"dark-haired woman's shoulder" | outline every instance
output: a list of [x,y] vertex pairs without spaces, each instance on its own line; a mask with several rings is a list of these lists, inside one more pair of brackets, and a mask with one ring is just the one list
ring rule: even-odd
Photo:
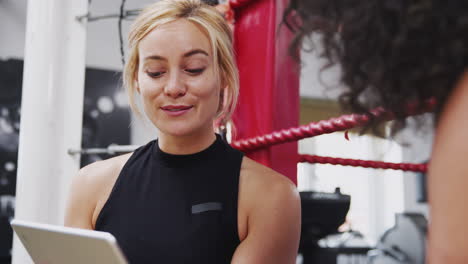
[[94,224],[99,213],[110,194],[116,180],[124,165],[133,153],[129,153],[104,160],[95,162],[80,169],[78,173],[73,177],[67,201],[65,217],[65,225],[67,226],[88,229],[94,229]]
[[468,243],[466,239],[468,235],[468,227],[466,223],[468,216],[466,205],[468,201],[467,191],[468,185],[468,104],[468,72],[462,77],[447,101],[437,126],[433,150],[429,168],[429,198],[431,209],[431,217],[429,243],[429,263],[468,263]]
[[300,233],[300,198],[295,185],[286,177],[244,156],[241,170],[239,188],[239,234],[242,242],[236,251],[234,255],[232,263],[295,263]]

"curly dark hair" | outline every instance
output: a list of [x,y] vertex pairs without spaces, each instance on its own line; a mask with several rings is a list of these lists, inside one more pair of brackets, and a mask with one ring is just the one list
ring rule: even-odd
[[439,114],[446,100],[468,65],[468,0],[292,0],[284,13],[283,22],[296,34],[291,46],[291,54],[296,54],[304,42],[313,44],[312,37],[317,34],[321,48],[313,48],[330,63],[326,66],[340,64],[342,73],[341,82],[347,87],[340,97],[340,102],[344,109],[358,113],[369,113],[369,109],[381,106],[395,113],[397,120],[393,128],[393,133],[405,126],[405,109],[403,105],[409,102],[421,102],[432,97],[437,100],[436,117]]

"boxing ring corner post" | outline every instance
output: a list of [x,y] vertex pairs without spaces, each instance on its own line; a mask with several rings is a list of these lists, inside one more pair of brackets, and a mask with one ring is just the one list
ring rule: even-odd
[[[21,111],[20,138],[19,142],[15,218],[51,224],[63,224],[66,198],[72,176],[76,174],[79,168],[79,155],[68,155],[68,149],[81,147],[81,135],[85,69],[86,45],[86,22],[76,18],[88,13],[88,0],[43,0],[41,1],[28,1],[26,29],[26,34]],[[33,263],[29,256],[17,238],[13,240],[12,264]]]
[[[289,54],[288,48],[293,36],[292,32],[281,26],[282,22],[282,14],[287,5],[287,0],[260,1],[256,0],[229,0],[229,5],[233,8],[235,20],[234,33],[234,48],[237,55],[236,59],[239,67],[240,87],[239,101],[233,119],[236,127],[235,140],[266,134],[287,127],[293,127],[299,124],[299,70],[298,65]],[[299,145],[295,141],[269,148],[258,149],[258,151],[246,153],[252,159],[277,171],[297,183],[297,165],[295,160],[288,158],[297,154]]]

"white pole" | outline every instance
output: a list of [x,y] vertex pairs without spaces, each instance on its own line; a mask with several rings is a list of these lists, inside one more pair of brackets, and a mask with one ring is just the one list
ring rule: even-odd
[[[75,18],[87,13],[88,0],[29,0],[28,4],[21,114],[20,138],[19,144],[15,218],[53,224],[63,224],[64,210],[70,179],[79,170],[79,157],[68,155],[68,149],[79,149],[81,145],[81,137],[84,85],[86,37],[86,21],[80,22]],[[13,246],[13,264],[33,263],[15,235]]]

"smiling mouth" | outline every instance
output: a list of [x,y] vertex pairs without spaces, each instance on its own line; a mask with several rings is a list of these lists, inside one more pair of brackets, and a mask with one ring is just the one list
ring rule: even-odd
[[168,116],[177,117],[185,115],[185,113],[189,112],[193,107],[194,106],[178,105],[171,105],[167,106],[161,107],[161,111],[162,109]]
[[163,109],[163,110],[172,112],[176,112],[186,110],[188,109]]
[[172,112],[183,111],[191,109],[194,106],[164,106],[166,107],[161,107],[162,110]]

